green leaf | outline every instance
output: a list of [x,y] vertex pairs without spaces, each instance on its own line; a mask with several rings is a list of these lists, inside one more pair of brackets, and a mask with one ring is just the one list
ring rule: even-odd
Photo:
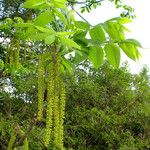
[[90,29],[90,25],[86,22],[80,21],[76,21],[74,22],[76,27],[83,30],[89,30]]
[[141,55],[138,50],[137,46],[135,44],[131,43],[124,41],[126,42],[120,42],[119,45],[126,55],[130,58],[135,61],[139,59]]
[[17,27],[33,27],[35,25],[31,23],[17,23],[12,26]]
[[35,25],[44,26],[48,24],[49,23],[54,20],[54,18],[51,11],[49,10],[46,11],[42,13],[34,19],[34,23]]
[[101,26],[96,26],[89,31],[90,36],[92,39],[93,40],[102,42],[106,41],[106,39],[105,34]]
[[77,51],[76,49],[75,53],[75,57],[74,62],[76,64],[78,64],[82,62],[88,58],[88,54],[83,51]]
[[56,35],[59,36],[66,36],[74,34],[76,32],[57,32]]
[[134,39],[127,39],[123,42],[128,43],[130,43],[138,47],[141,47],[142,49],[142,46],[140,42]]
[[69,47],[67,48],[72,48],[73,47],[79,49],[80,49],[80,46],[71,39],[63,37],[59,37],[60,41],[62,44],[63,45]]
[[[32,40],[31,36],[32,37],[34,38],[32,39],[36,38],[38,38],[34,36],[37,36],[37,29],[33,26],[30,27],[29,26],[26,30],[25,35],[27,39],[28,39],[28,38]],[[36,40],[37,39],[35,39],[35,40]]]
[[100,44],[100,42],[99,41],[95,41],[91,39],[87,39],[88,46],[87,44],[88,47],[95,46],[99,46]]
[[35,34],[31,34],[27,37],[31,40],[34,41],[41,41],[45,39],[49,34],[45,33],[33,33]]
[[108,22],[113,21],[117,22],[121,24],[125,24],[133,22],[131,21],[132,20],[126,17],[116,17],[111,19],[110,19],[105,22]]
[[73,39],[76,41],[78,41],[84,39],[85,39],[87,32],[88,31],[80,31],[82,30],[78,31],[73,35]]
[[49,35],[51,36],[47,36],[45,39],[45,44],[49,44],[48,45],[52,44],[55,40],[55,35]]
[[54,0],[53,2],[55,7],[58,8],[65,8],[65,3],[66,5],[67,0]]
[[125,38],[124,29],[122,25],[116,22],[114,22],[108,21],[110,22],[105,22],[103,25],[104,30],[106,31],[111,39],[115,41],[125,40]]
[[104,52],[102,48],[100,47],[91,47],[90,49],[89,58],[90,62],[91,61],[95,68],[99,68],[102,63],[103,63],[104,59]]
[[24,8],[31,8],[36,9],[34,8],[39,8],[45,4],[45,0],[27,0],[23,5]]
[[109,62],[111,64],[115,67],[113,68],[118,68],[120,64],[120,49],[116,44],[112,43],[113,44],[106,44],[104,48],[106,55],[107,59]]
[[126,17],[122,17],[117,20],[120,24],[125,24],[133,22],[130,20],[132,19],[130,19]]
[[51,28],[46,28],[39,26],[34,26],[35,28],[42,32],[48,33],[51,34],[56,34],[56,32]]
[[72,71],[73,64],[71,62],[64,58],[62,58],[62,63],[71,75],[72,73],[73,69]]

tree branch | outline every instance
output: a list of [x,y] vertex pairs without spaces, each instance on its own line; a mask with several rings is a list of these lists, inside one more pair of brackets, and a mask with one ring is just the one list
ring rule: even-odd
[[91,26],[92,26],[81,14],[76,11],[72,5],[70,5],[72,9],[73,10],[74,10],[79,17],[86,22]]
[[[76,4],[83,4],[90,3],[86,1],[82,2],[74,1],[66,0],[69,2],[67,3]],[[100,0],[92,2],[93,4],[102,2],[103,1],[105,0]]]

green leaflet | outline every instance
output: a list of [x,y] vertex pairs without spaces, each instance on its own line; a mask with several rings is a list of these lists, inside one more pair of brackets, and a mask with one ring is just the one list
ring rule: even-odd
[[126,17],[120,18],[120,16],[117,20],[120,24],[125,24],[133,22],[130,20],[132,19],[130,19]]
[[51,28],[46,28],[39,26],[35,26],[35,28],[42,32],[52,34],[56,34],[56,32]]
[[38,9],[45,8],[49,8],[49,6],[53,6],[57,8],[65,8],[66,0],[55,0],[48,2],[50,1],[44,0],[27,0],[23,5],[24,8]]
[[110,22],[105,22],[103,25],[104,30],[105,30],[111,39],[115,41],[125,40],[125,37],[124,30],[123,26],[116,22],[114,22],[108,21]]
[[34,27],[34,24],[30,23],[17,23],[12,26],[16,27]]
[[105,33],[104,32],[101,26],[96,26],[92,28],[89,32],[90,36],[92,39],[92,40],[102,42],[106,41]]
[[36,33],[29,35],[28,38],[33,41],[41,41],[45,39],[48,35],[47,33]]
[[50,35],[46,37],[45,40],[45,44],[49,44],[48,45],[52,44],[55,40],[55,35]]
[[90,48],[89,59],[92,63],[97,70],[103,62],[104,60],[104,52],[102,48],[97,46],[98,47],[92,47]]
[[54,0],[53,2],[55,7],[58,8],[65,8],[65,3],[66,5],[67,0]]
[[115,67],[113,68],[118,68],[120,64],[120,49],[116,44],[112,43],[113,44],[106,44],[104,48],[106,55],[107,59],[109,62],[111,64]]
[[46,11],[42,13],[34,19],[34,23],[35,25],[44,26],[48,24],[49,23],[54,20],[54,18],[51,11],[50,10],[46,10]]
[[90,25],[86,22],[80,21],[76,21],[74,22],[76,27],[83,30],[89,30],[90,29]]
[[39,9],[44,6],[45,8],[46,5],[45,0],[27,0],[23,5],[24,8]]
[[80,46],[75,42],[71,39],[63,37],[59,37],[60,41],[62,44],[63,45],[68,47],[69,48],[73,48],[71,47],[75,48],[80,49]]
[[75,57],[74,62],[76,64],[78,64],[82,62],[88,58],[88,54],[84,51],[77,51],[76,49],[75,53]]
[[134,39],[126,39],[126,40],[122,42],[126,43],[130,43],[138,47],[142,48],[142,46],[140,42]]
[[56,35],[59,36],[66,36],[74,34],[76,32],[57,32]]
[[130,19],[126,17],[117,17],[110,19],[105,22],[114,21],[115,21],[121,24],[126,24],[132,22],[131,19]]
[[13,25],[16,27],[28,28],[27,29],[25,34],[27,39],[28,38],[31,40],[35,40],[35,41],[39,40],[43,40],[47,37],[45,36],[52,35],[56,35],[56,32],[51,28],[47,28],[32,24],[33,23],[21,23]]
[[66,69],[67,69],[70,74],[72,74],[72,73],[73,69],[72,71],[73,64],[71,64],[71,62],[64,58],[62,58],[62,63]]
[[51,28],[46,28],[36,25],[35,25],[31,23],[17,23],[19,24],[14,24],[14,27],[33,27],[39,30],[39,31],[48,33],[52,34],[53,33],[54,35],[55,31]]
[[139,59],[141,55],[138,50],[137,46],[133,43],[131,43],[124,41],[126,42],[120,42],[119,45],[126,55],[130,58],[135,61]]
[[82,39],[86,37],[87,32],[85,31],[80,31],[82,30],[78,31],[73,35],[74,40],[75,39]]

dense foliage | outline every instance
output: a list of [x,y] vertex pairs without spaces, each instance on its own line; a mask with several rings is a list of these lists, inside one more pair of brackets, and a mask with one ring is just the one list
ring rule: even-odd
[[[106,150],[115,149],[124,150],[128,149],[135,150],[148,150],[150,147],[149,143],[150,139],[150,100],[150,83],[148,70],[144,67],[139,74],[132,74],[128,71],[128,67],[125,63],[120,69],[114,70],[111,66],[106,63],[96,72],[95,69],[89,68],[89,63],[84,64],[84,68],[88,67],[88,74],[86,69],[76,69],[76,76],[74,77],[67,76],[65,80],[67,88],[67,99],[66,106],[65,125],[64,123],[65,131],[64,145],[66,149],[85,150]],[[22,132],[26,132],[26,129],[31,126],[31,119],[37,111],[36,91],[35,90],[37,86],[37,78],[33,77],[25,81],[18,78],[16,79],[12,79],[15,89],[13,93],[6,92],[3,88],[0,104],[1,114],[1,124],[0,128],[1,138],[0,136],[1,149],[6,150],[12,133],[19,128],[20,128]],[[44,140],[45,121],[36,124],[28,136],[29,149],[35,150],[43,148]],[[31,103],[23,100],[23,93],[26,92],[27,94],[26,98],[34,100]],[[16,149],[21,149],[21,147]]]

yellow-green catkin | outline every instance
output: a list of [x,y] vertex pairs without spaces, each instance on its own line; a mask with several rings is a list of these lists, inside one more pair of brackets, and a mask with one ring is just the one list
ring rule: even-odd
[[58,149],[59,147],[59,98],[57,92],[58,94],[58,90],[56,86],[58,84],[55,84],[55,90],[53,102],[53,109],[54,123],[54,147],[55,145]]
[[49,72],[48,78],[47,93],[47,101],[46,116],[46,126],[45,141],[45,146],[48,147],[52,137],[52,119],[53,107],[54,91],[54,83],[53,76],[53,72]]
[[13,49],[11,45],[9,48],[9,55],[8,53],[9,57],[9,63],[11,67],[12,67],[14,63],[13,59],[14,61],[13,54]]
[[8,150],[13,150],[13,146],[15,142],[16,138],[15,132],[12,130],[11,133],[11,137],[8,144]]
[[44,94],[44,58],[41,56],[39,60],[38,71],[38,120],[42,120],[43,116],[43,108]]
[[20,50],[20,46],[18,41],[15,41],[15,45],[13,46],[15,46],[13,52],[14,50],[14,63],[16,70],[18,68],[19,64],[19,56]]
[[29,146],[27,145],[29,144],[27,139],[26,137],[23,143],[24,149],[24,150],[28,150]]
[[18,69],[19,63],[19,59],[20,47],[19,43],[16,39],[12,38],[9,48],[9,54],[8,52],[9,58],[9,62],[10,66],[15,68]]
[[57,62],[58,64],[57,60],[55,65],[54,63],[53,69],[54,75],[53,79],[54,81],[54,92],[53,107],[53,132],[54,130],[53,135],[54,139],[53,140],[53,145],[59,149],[60,149],[59,138],[59,86],[58,82],[59,84],[58,71],[58,66]]
[[65,93],[65,88],[63,82],[64,81],[60,81],[60,95],[59,110],[59,139],[60,149],[63,150],[63,140],[64,126],[63,126],[65,115],[65,98],[66,100]]

